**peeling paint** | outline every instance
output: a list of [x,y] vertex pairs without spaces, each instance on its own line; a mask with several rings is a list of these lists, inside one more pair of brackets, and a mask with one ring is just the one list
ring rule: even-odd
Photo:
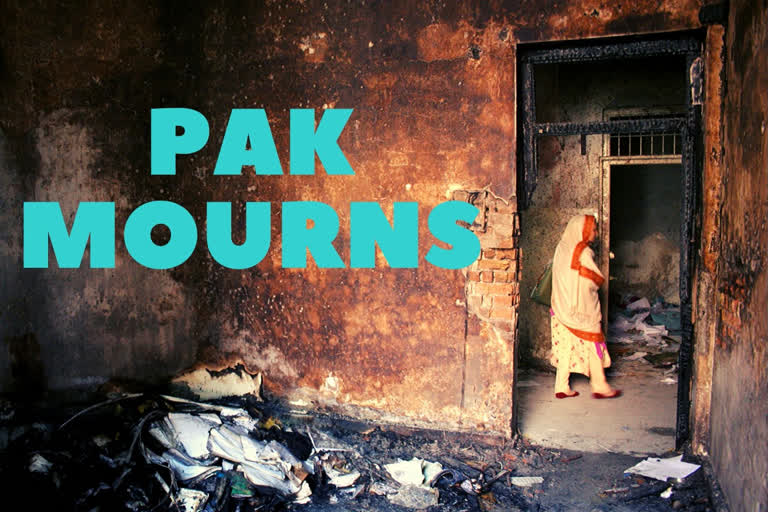
[[227,397],[248,395],[257,399],[261,399],[262,377],[260,373],[254,374],[249,373],[242,363],[224,370],[214,371],[204,368],[199,368],[183,373],[172,380],[172,386],[185,394],[192,394],[195,400],[212,400]]

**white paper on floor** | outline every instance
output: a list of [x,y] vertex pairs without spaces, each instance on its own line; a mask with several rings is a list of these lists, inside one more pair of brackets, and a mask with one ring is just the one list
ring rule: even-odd
[[626,309],[630,311],[641,309],[646,309],[650,310],[651,306],[649,300],[644,297],[627,305]]
[[405,485],[420,485],[424,482],[423,467],[423,460],[415,457],[409,461],[399,460],[398,462],[385,465],[384,467],[391,476],[399,483]]
[[646,353],[648,352],[636,352],[630,356],[625,357],[624,360],[631,361],[639,360],[640,359],[649,354]]
[[529,487],[533,485],[543,483],[543,477],[518,476],[516,477],[510,477],[510,484],[520,487]]
[[339,488],[351,487],[361,475],[358,471],[354,471],[347,473],[343,473],[333,468],[329,466],[330,467],[323,467],[329,479],[329,483]]
[[664,336],[668,335],[667,329],[662,325],[650,325],[643,322],[636,322],[635,327],[637,330],[643,333],[648,336]]
[[700,465],[682,462],[682,455],[666,459],[652,458],[648,458],[634,466],[625,470],[625,473],[633,473],[663,481],[665,481],[669,478],[682,479],[688,476],[700,468]]
[[399,483],[403,485],[410,485],[428,487],[431,480],[439,473],[443,470],[442,464],[428,461],[414,457],[410,461],[398,460],[398,462],[385,465],[384,467],[389,474]]

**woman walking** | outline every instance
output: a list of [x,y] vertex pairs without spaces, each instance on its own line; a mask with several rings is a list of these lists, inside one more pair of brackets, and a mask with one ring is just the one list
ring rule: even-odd
[[551,311],[552,351],[551,362],[556,369],[555,396],[561,398],[578,396],[578,392],[571,389],[569,383],[570,373],[580,373],[589,377],[593,398],[614,398],[621,395],[621,391],[613,389],[607,382],[604,371],[611,363],[601,326],[602,317],[598,291],[604,279],[594,260],[594,252],[589,246],[597,237],[597,223],[592,215],[577,215],[570,220],[555,251],[552,269],[552,307]]

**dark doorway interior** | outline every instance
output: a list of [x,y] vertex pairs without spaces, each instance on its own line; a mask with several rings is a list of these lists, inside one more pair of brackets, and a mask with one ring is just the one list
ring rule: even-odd
[[611,165],[610,213],[610,248],[614,256],[610,263],[610,283],[611,303],[620,302],[630,296],[646,297],[651,301],[661,299],[668,303],[679,305],[679,265],[681,182],[681,164],[645,164],[641,165]]

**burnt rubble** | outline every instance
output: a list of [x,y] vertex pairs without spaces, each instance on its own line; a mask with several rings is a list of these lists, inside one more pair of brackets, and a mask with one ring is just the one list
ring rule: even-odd
[[3,458],[0,476],[4,497],[18,496],[30,510],[145,511],[164,510],[205,512],[270,510],[447,510],[714,510],[705,476],[699,471],[679,482],[662,482],[621,472],[639,459],[626,455],[580,453],[539,448],[520,438],[509,440],[456,433],[420,430],[362,423],[331,415],[296,413],[276,402],[262,401],[250,395],[201,403],[161,394],[122,394],[86,407],[35,407],[3,401],[0,425]]

